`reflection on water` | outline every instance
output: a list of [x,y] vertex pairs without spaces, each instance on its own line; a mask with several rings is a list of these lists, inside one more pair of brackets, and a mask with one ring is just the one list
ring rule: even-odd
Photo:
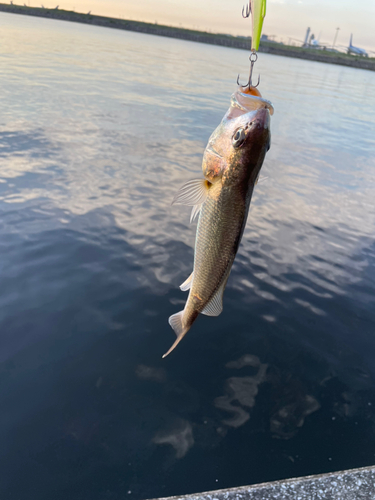
[[306,417],[320,408],[320,404],[313,396],[307,395],[301,397],[297,397],[294,394],[292,403],[288,404],[277,410],[275,414],[271,417],[270,424],[270,430],[274,437],[278,437],[288,439],[297,434],[298,430],[304,423]]
[[186,298],[177,287],[192,272],[194,233],[187,208],[169,205],[180,184],[199,175],[203,150],[208,138],[226,111],[237,73],[247,65],[246,52],[94,27],[0,14],[2,86],[0,94],[0,277],[0,436],[1,497],[34,500],[145,498],[194,492],[374,464],[375,420],[374,358],[375,354],[375,246],[374,73],[263,54],[258,60],[263,95],[276,105],[272,123],[273,142],[261,174],[269,179],[257,186],[242,244],[226,289],[223,314],[218,318],[199,318],[179,349],[165,360],[160,359],[174,336],[166,320]]
[[136,373],[139,379],[144,380],[150,380],[162,383],[163,382],[165,381],[166,377],[166,373],[164,369],[162,368],[154,368],[150,366],[142,365],[142,364],[137,366]]
[[153,442],[157,444],[169,444],[175,449],[176,453],[176,458],[179,459],[184,457],[190,448],[194,445],[194,441],[192,427],[190,423],[186,421],[181,419],[174,422],[173,427],[167,430],[159,431],[153,439]]
[[[244,355],[237,361],[226,363],[226,368],[242,368],[248,365],[257,369],[255,376],[235,377],[231,377],[226,380],[225,387],[225,395],[215,399],[214,403],[216,407],[227,411],[234,414],[231,419],[223,420],[223,424],[233,427],[240,427],[250,418],[250,414],[242,407],[252,408],[255,404],[255,398],[258,393],[258,386],[264,381],[268,365],[260,363],[259,357],[248,355]],[[233,404],[233,402],[238,402],[238,405]]]

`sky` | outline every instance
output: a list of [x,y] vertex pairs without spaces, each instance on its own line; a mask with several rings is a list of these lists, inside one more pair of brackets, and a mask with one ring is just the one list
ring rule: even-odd
[[[320,37],[320,42],[332,45],[336,31],[339,27],[337,45],[348,46],[350,34],[353,33],[353,45],[375,51],[375,0],[267,0],[267,12],[262,33],[269,35],[276,35],[278,40],[288,43],[290,37],[302,41],[309,25],[316,38]],[[251,21],[242,19],[241,11],[245,1],[241,0],[82,0],[30,0],[28,5],[39,6],[41,2],[46,7],[55,7],[58,3],[60,8],[96,14],[170,25],[236,35],[251,35]],[[15,4],[24,3],[20,0],[14,0]]]

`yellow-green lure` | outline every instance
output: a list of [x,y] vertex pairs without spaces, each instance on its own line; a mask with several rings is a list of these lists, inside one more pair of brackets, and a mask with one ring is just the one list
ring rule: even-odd
[[246,14],[252,14],[252,38],[251,51],[258,51],[262,30],[264,18],[266,14],[266,0],[250,0],[249,8],[249,12]]

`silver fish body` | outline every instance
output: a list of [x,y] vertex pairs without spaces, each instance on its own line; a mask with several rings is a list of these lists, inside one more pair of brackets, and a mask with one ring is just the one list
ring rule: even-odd
[[202,167],[205,179],[187,182],[175,197],[174,203],[193,205],[192,218],[199,212],[196,240],[193,273],[181,286],[181,290],[190,290],[188,298],[184,309],[168,319],[178,338],[163,358],[170,353],[182,339],[200,313],[212,316],[218,316],[222,310],[223,293],[239,246],[246,223],[253,190],[270,143],[270,115],[274,110],[268,101],[258,98],[254,101],[252,97],[237,91],[232,98],[231,106],[219,126],[211,136],[204,154]]

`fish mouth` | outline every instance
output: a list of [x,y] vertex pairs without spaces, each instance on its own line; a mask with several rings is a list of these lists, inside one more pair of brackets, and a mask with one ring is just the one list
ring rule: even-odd
[[261,109],[265,108],[269,110],[270,115],[273,115],[274,111],[273,105],[270,101],[260,97],[247,94],[240,91],[237,91],[232,97],[232,106],[236,106],[240,108],[245,112],[248,112],[254,110]]
[[274,109],[271,102],[261,97],[252,95],[242,92],[240,88],[231,96],[231,105],[227,113],[224,118],[225,119],[229,120],[237,118],[237,117],[250,112],[256,112],[262,109],[267,109],[270,115],[273,115]]

